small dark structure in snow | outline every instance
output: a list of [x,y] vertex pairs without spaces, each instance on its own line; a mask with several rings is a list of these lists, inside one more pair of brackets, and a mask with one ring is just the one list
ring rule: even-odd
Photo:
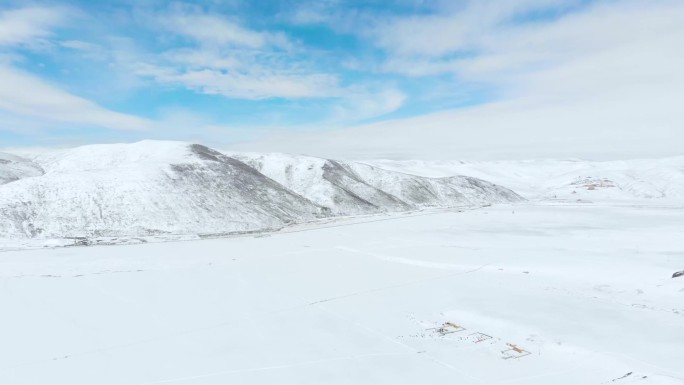
[[684,270],[676,272],[672,275],[672,278],[681,277],[679,276],[684,276]]

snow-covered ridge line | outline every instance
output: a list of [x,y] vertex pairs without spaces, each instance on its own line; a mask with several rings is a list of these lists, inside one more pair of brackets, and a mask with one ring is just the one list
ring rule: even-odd
[[238,232],[275,228],[327,217],[407,211],[417,209],[471,206],[522,201],[521,197],[508,189],[471,177],[430,178],[389,171],[367,165],[299,156],[232,154],[228,155],[201,145],[178,142],[143,141],[131,144],[93,145],[38,155],[31,161],[17,157],[6,156],[7,161],[0,163],[0,175],[8,175],[19,167],[39,167],[32,171],[15,172],[0,185],[0,238],[63,238],[126,237],[183,234],[208,234]]
[[344,162],[313,157],[281,154],[229,153],[233,157],[239,159],[291,190],[322,206],[330,208],[334,213],[343,215],[390,211],[404,211],[419,208],[461,206],[473,206],[486,204],[521,201],[520,197],[508,189],[474,178],[462,176],[453,176],[446,178],[430,178],[399,172],[394,172],[356,162]]
[[684,156],[659,159],[641,159],[617,161],[549,160],[471,162],[467,161],[428,161],[412,160],[404,161],[382,160],[372,160],[363,162],[374,166],[389,170],[433,177],[439,177],[457,174],[467,175],[483,179],[507,186],[528,199],[557,199],[586,200],[608,202],[633,201],[637,200],[652,203],[684,202]]

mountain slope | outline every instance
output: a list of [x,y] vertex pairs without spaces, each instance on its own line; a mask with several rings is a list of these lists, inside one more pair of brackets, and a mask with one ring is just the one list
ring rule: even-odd
[[23,177],[0,186],[0,238],[128,237],[173,234],[211,234],[274,228],[328,216],[367,214],[404,211],[429,207],[469,206],[503,202],[515,202],[522,199],[511,191],[474,178],[456,177],[434,179],[387,171],[366,165],[314,158],[276,154],[236,154],[229,156],[201,145],[176,142],[144,141],[131,144],[91,145],[39,155],[34,160],[45,172],[37,177]]
[[475,178],[456,176],[444,178],[430,178],[390,171],[364,164],[352,162],[344,162],[312,157],[278,154],[232,153],[231,156],[238,158],[278,182],[319,205],[330,208],[334,214],[344,215],[373,212],[402,211],[420,208],[466,206],[521,201],[522,198],[510,190]]
[[29,160],[15,155],[4,153],[0,153],[0,185],[11,182],[28,177],[40,176],[44,173],[41,167]]
[[351,168],[368,183],[377,188],[385,191],[416,207],[439,207],[459,205],[482,205],[496,203],[518,202],[524,200],[519,195],[507,188],[499,186],[484,180],[460,175],[437,178],[430,178],[399,172],[394,172],[358,162],[349,164]]
[[296,221],[312,219],[321,214],[321,208],[307,200],[289,191],[245,164],[203,146],[169,142],[141,142],[128,145],[98,145],[81,147],[42,157],[47,172],[42,177],[24,179],[0,187],[0,233],[5,236],[55,237],[130,236],[170,233],[215,233],[257,229],[279,226]]
[[302,156],[279,154],[268,154],[239,153],[230,155],[243,161],[289,189],[324,207],[329,208],[333,214],[344,215],[373,213],[377,212],[411,210],[411,206],[396,197],[370,185],[357,175],[346,165],[339,162],[325,159]]

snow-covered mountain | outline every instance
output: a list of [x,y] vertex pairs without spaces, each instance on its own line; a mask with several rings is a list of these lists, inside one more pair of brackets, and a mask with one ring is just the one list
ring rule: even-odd
[[[167,234],[211,234],[272,228],[334,215],[403,211],[427,207],[447,207],[518,201],[522,199],[512,191],[474,178],[454,177],[435,179],[382,170],[374,167],[306,157],[275,155],[227,155],[201,145],[176,142],[144,141],[132,144],[92,145],[42,154],[26,164],[35,165],[35,169],[17,174],[13,182],[0,185],[0,238],[122,237]],[[18,163],[20,158],[6,156],[13,161],[4,165]]]
[[360,163],[337,161],[311,157],[272,153],[266,154],[244,153],[231,153],[230,155],[248,164],[293,191],[322,206],[330,208],[334,214],[346,215],[390,211],[398,211],[432,207],[466,206],[519,201],[520,197],[512,191],[485,181],[469,177],[457,176],[438,178],[430,178],[390,171]]
[[475,162],[459,161],[425,161],[413,160],[407,161],[375,160],[366,162],[385,169],[435,177],[458,174],[471,176],[507,186],[528,199],[563,199],[614,202],[624,201],[673,202],[684,202],[684,156],[659,159],[640,159],[619,161],[548,160]]
[[28,177],[38,176],[43,174],[42,168],[33,162],[22,157],[6,153],[0,153],[0,185],[11,182]]
[[243,163],[202,146],[171,142],[140,142],[134,144],[85,146],[44,156],[38,159],[45,169],[45,174],[39,177],[22,179],[0,187],[0,231],[3,236],[48,237],[72,237],[146,235],[168,233],[224,232],[281,226],[287,223],[314,218],[321,215],[322,208],[291,192]]

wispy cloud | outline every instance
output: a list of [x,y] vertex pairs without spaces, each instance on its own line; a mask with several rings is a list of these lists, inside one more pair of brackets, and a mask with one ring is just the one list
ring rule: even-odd
[[433,58],[460,53],[479,53],[483,46],[493,38],[497,38],[508,29],[523,25],[520,20],[532,14],[565,10],[579,3],[579,0],[522,0],[505,2],[488,0],[481,1],[470,0],[463,2],[455,2],[441,11],[422,15],[394,16],[378,19],[359,31],[373,40],[376,45],[396,56],[420,56]]
[[[684,4],[679,0],[531,0],[509,1],[483,0],[402,0],[390,2],[302,1],[295,5],[278,2],[236,2],[92,2],[50,7],[31,6],[0,11],[0,118],[5,125],[28,127],[31,120],[42,127],[118,128],[109,137],[133,137],[120,130],[148,130],[137,136],[187,138],[186,129],[199,140],[219,141],[240,129],[240,137],[255,137],[247,132],[286,134],[252,143],[256,148],[310,153],[305,146],[320,148],[319,155],[366,157],[384,153],[414,157],[457,157],[461,154],[482,154],[493,149],[526,151],[535,146],[555,151],[607,147],[616,136],[623,140],[622,148],[634,148],[634,143],[665,149],[684,135],[677,123],[684,120],[679,103],[684,97],[684,52],[679,47],[684,39]],[[311,129],[304,138],[292,132]]]
[[14,124],[25,126],[27,121],[33,121],[30,127],[54,125],[58,123],[126,130],[142,130],[150,127],[151,122],[133,115],[112,111],[84,98],[75,95],[28,72],[16,68],[14,62],[25,60],[21,51],[60,45],[75,49],[87,49],[92,47],[88,44],[74,41],[58,42],[53,30],[64,25],[77,16],[78,12],[68,8],[50,7],[35,7],[0,11],[0,50],[11,58],[0,62],[0,78],[2,82],[0,89],[0,110],[3,114],[3,130],[16,129],[7,125]]
[[341,6],[339,0],[319,0],[317,1],[305,1],[297,3],[277,15],[278,18],[288,23],[305,26],[310,25],[326,24],[331,22],[335,19],[334,15],[340,11]]
[[[684,2],[658,0],[647,2],[636,1],[604,2],[568,9],[558,14],[549,11],[555,7],[567,7],[574,2],[548,1],[515,2],[515,6],[498,2],[472,2],[465,8],[446,11],[440,15],[395,17],[390,20],[380,20],[360,33],[387,53],[372,69],[418,78],[446,76],[454,91],[468,83],[484,83],[496,90],[497,98],[481,105],[321,133],[310,133],[288,142],[289,151],[305,152],[307,148],[317,148],[318,154],[352,158],[364,158],[384,156],[410,158],[508,158],[570,156],[603,157],[656,156],[682,153],[677,143],[684,139],[680,123],[684,118],[680,102],[684,97],[684,52],[679,47],[684,39]],[[280,139],[276,136],[246,146],[270,151]]]
[[[578,1],[544,0],[526,0],[513,2],[469,2],[465,8],[443,14],[415,17],[400,17],[378,22],[363,32],[379,47],[388,53],[388,58],[378,67],[383,70],[410,76],[432,76],[444,74],[456,75],[461,80],[488,82],[504,87],[517,76],[540,73],[613,51],[618,57],[628,51],[634,52],[638,45],[646,42],[660,46],[659,41],[671,42],[673,36],[680,37],[684,27],[684,5],[679,1],[659,0],[646,3],[639,1],[605,2],[580,6]],[[653,68],[636,63],[635,67],[654,73]],[[553,15],[536,19],[530,15],[545,14]],[[649,60],[649,55],[640,55],[636,60]],[[601,72],[604,68],[598,67],[595,72]],[[554,10],[560,14],[555,16]]]
[[242,26],[236,22],[217,15],[198,13],[191,11],[182,12],[177,11],[169,15],[165,15],[156,20],[170,32],[193,39],[202,46],[227,47],[242,47],[256,49],[262,48],[266,46],[287,47],[290,43],[283,33],[262,32],[249,29]]
[[95,126],[113,129],[134,130],[143,130],[151,127],[151,121],[130,115],[111,111],[83,98],[73,95],[30,74],[5,66],[0,65],[0,78],[4,84],[0,89],[0,110],[20,116],[37,118],[42,120]]
[[407,97],[404,93],[395,88],[385,88],[373,91],[365,88],[357,89],[351,88],[348,92],[345,99],[335,106],[330,121],[335,122],[342,122],[359,121],[384,115],[397,110],[405,104]]
[[[298,98],[331,97],[338,96],[337,79],[335,75],[321,74],[301,74],[263,68],[253,68],[248,71],[224,71],[220,69],[215,69],[208,65],[203,68],[192,69],[173,66],[159,66],[140,64],[136,71],[137,75],[150,77],[159,83],[180,85],[196,92],[212,95],[220,95],[233,98],[257,100],[272,98]],[[207,64],[217,64],[214,60]]]
[[339,97],[338,79],[336,75],[317,71],[291,50],[295,44],[280,32],[252,30],[222,16],[184,9],[184,12],[173,11],[169,14],[155,15],[153,24],[179,39],[180,43],[160,55],[149,55],[148,60],[136,64],[134,70],[138,75],[150,78],[160,83],[182,86],[200,93],[243,99],[294,98]]
[[157,83],[183,87],[198,93],[250,100],[280,99],[337,99],[326,121],[348,122],[356,121],[389,113],[401,107],[406,97],[395,89],[375,90],[360,84],[344,85],[338,74],[319,69],[315,61],[301,44],[280,32],[254,30],[220,15],[183,8],[182,14],[175,10],[168,14],[155,14],[151,23],[180,40],[179,44],[159,55],[150,55],[133,66],[133,72],[140,76],[152,79]]
[[7,10],[0,10],[0,46],[30,46],[34,47],[46,44],[46,39],[52,35],[52,29],[65,23],[67,19],[67,12],[65,8],[33,7]]

